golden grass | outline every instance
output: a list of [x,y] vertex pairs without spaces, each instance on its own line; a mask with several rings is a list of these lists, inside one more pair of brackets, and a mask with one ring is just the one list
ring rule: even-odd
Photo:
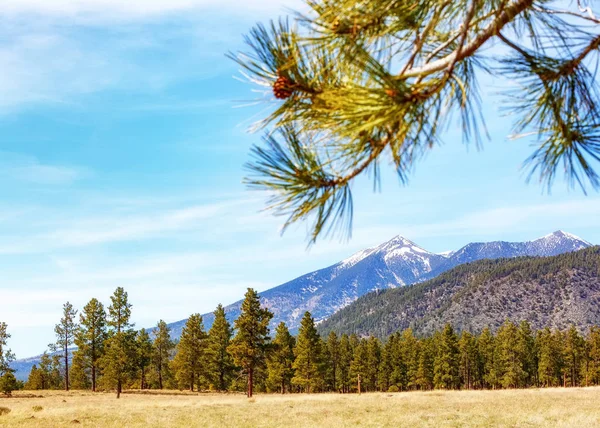
[[44,392],[43,397],[27,398],[24,392],[15,393],[13,398],[0,398],[0,407],[10,408],[10,412],[0,416],[0,426],[49,427],[72,425],[103,427],[284,427],[432,427],[585,427],[600,426],[600,387],[594,388],[581,388],[497,391],[443,391],[400,393],[378,393],[358,395],[321,394],[307,395],[257,395],[252,401],[239,394],[185,394],[175,393],[162,395],[146,394],[124,394],[118,401],[113,394],[82,392]]

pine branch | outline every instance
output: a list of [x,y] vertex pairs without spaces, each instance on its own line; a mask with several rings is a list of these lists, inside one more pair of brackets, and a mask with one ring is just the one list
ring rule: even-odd
[[423,66],[411,69],[397,76],[398,79],[405,79],[413,77],[425,76],[446,69],[449,65],[472,55],[486,42],[500,31],[504,26],[512,21],[518,15],[529,8],[533,4],[533,0],[516,0],[505,8],[495,19],[470,42],[463,48],[454,52],[446,57],[430,63]]

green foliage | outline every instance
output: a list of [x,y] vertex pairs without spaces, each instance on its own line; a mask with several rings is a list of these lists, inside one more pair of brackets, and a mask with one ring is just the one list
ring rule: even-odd
[[235,368],[232,358],[228,351],[231,340],[233,334],[231,326],[227,320],[223,306],[220,303],[214,313],[214,321],[208,333],[207,355],[209,376],[210,383],[219,391],[224,391],[228,390],[232,380]]
[[207,374],[207,357],[206,353],[207,341],[207,335],[204,329],[203,321],[200,314],[193,314],[188,319],[183,329],[179,343],[177,345],[177,352],[173,364],[175,375],[180,388],[187,388],[192,392],[196,386],[199,391],[208,386]]
[[103,381],[108,388],[116,389],[118,399],[125,383],[131,380],[135,373],[136,369],[135,361],[137,356],[135,342],[136,333],[133,329],[133,325],[130,323],[131,309],[131,305],[128,301],[128,296],[122,287],[118,287],[111,297],[111,304],[108,309],[108,314],[107,323],[110,329],[108,338],[105,342],[105,353],[101,359]]
[[[561,169],[570,183],[600,188],[600,180],[594,168],[600,159],[600,98],[593,65],[599,58],[600,37],[594,27],[600,20],[578,2],[555,7],[554,3],[528,0],[460,1],[433,0],[382,2],[306,0],[309,12],[266,25],[258,24],[245,39],[250,50],[233,56],[250,82],[273,92],[275,106],[255,128],[266,128],[265,145],[254,147],[247,182],[253,188],[267,190],[272,197],[268,205],[276,214],[287,216],[286,226],[301,220],[312,220],[309,236],[311,242],[340,225],[343,231],[350,231],[352,215],[351,183],[360,175],[370,174],[378,185],[380,163],[389,158],[403,183],[421,157],[439,143],[448,124],[462,127],[464,141],[479,145],[487,131],[483,122],[478,78],[483,72],[507,81],[505,110],[514,121],[514,137],[537,135],[537,147],[528,161],[532,173],[549,186]],[[483,49],[494,43],[505,47],[492,56],[484,56]]]
[[14,354],[7,347],[7,340],[11,337],[7,330],[7,324],[3,322],[0,322],[0,377],[6,373],[11,371],[9,365],[14,359]]
[[19,389],[19,385],[13,373],[7,370],[0,378],[0,391],[6,395],[11,395],[12,392]]
[[236,365],[241,367],[247,380],[247,394],[250,398],[253,393],[254,379],[255,371],[265,367],[270,338],[269,335],[269,323],[273,316],[269,310],[261,307],[258,293],[254,290],[248,287],[241,309],[240,315],[234,324],[236,333],[228,349],[233,358]]
[[301,320],[301,324],[296,342],[296,346],[294,350],[295,359],[293,365],[295,372],[292,383],[299,386],[306,392],[316,391],[323,387],[325,373],[323,348],[321,340],[314,323],[314,320],[309,312],[306,312]]
[[103,304],[93,297],[84,307],[80,315],[79,329],[77,330],[74,341],[77,349],[74,353],[74,358],[80,358],[82,367],[91,370],[89,374],[90,378],[92,391],[96,391],[99,362],[104,353],[104,343],[108,336],[106,326],[106,314]]
[[[600,325],[600,313],[595,309],[600,303],[600,246],[552,257],[536,258],[523,257],[511,259],[483,260],[458,266],[429,281],[404,287],[369,293],[334,314],[319,325],[319,332],[324,335],[334,330],[338,334],[354,332],[364,336],[374,335],[382,340],[395,332],[411,328],[416,335],[429,335],[443,328],[445,322],[450,322],[456,330],[478,333],[487,326],[495,330],[507,319],[528,319],[532,328],[539,329],[549,324],[565,330],[574,321],[581,332],[593,325]],[[587,296],[573,300],[568,296]],[[567,311],[572,317],[572,321],[564,316]]]
[[63,316],[60,321],[55,327],[56,341],[51,347],[54,350],[61,350],[64,358],[64,388],[68,391],[70,386],[69,375],[69,346],[73,344],[75,339],[78,328],[75,319],[77,312],[69,302],[66,302],[63,306]]
[[277,327],[275,333],[275,337],[272,343],[272,348],[268,358],[267,365],[268,378],[267,383],[271,391],[278,391],[283,394],[291,390],[291,385],[295,370],[294,365],[295,356],[294,352],[296,344],[296,340],[290,333],[284,322],[281,322]]
[[144,389],[148,388],[147,376],[149,367],[152,360],[153,345],[149,335],[143,327],[136,335],[136,341],[135,345],[136,349],[136,364],[139,375],[140,383],[140,389]]
[[458,389],[460,385],[459,366],[459,354],[458,339],[451,325],[447,324],[441,334],[437,336],[436,345],[437,350],[434,362],[434,387],[441,389]]
[[164,385],[172,376],[170,366],[171,353],[175,348],[175,344],[171,338],[170,334],[170,330],[166,323],[162,320],[160,320],[153,332],[154,338],[152,346],[152,364],[156,377],[156,381],[158,389],[163,389]]

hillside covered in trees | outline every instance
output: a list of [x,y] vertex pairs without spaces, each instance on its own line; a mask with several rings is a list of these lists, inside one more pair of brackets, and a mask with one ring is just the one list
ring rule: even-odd
[[528,320],[536,330],[548,327],[562,330],[574,324],[582,333],[591,326],[600,324],[600,247],[596,247],[551,257],[484,260],[459,266],[429,281],[412,286],[369,293],[335,314],[319,326],[320,333],[336,332],[384,338],[393,333],[411,327],[416,335],[430,334],[443,328],[446,323],[461,331],[481,332],[485,326],[495,330],[507,319]]

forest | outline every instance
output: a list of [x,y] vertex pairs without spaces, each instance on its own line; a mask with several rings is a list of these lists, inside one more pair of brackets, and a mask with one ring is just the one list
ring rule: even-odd
[[[273,313],[261,306],[258,292],[248,288],[239,318],[230,325],[220,304],[215,311],[215,322],[206,332],[200,314],[190,316],[178,340],[173,340],[166,322],[160,320],[154,329],[136,331],[130,321],[132,307],[124,290],[117,287],[107,310],[97,299],[92,299],[82,310],[76,323],[77,312],[68,302],[64,305],[62,318],[55,328],[57,341],[32,370],[24,385],[16,382],[9,366],[12,354],[0,345],[0,385],[5,393],[20,388],[31,390],[52,389],[106,391],[117,391],[117,398],[124,389],[176,389],[194,391],[244,391],[251,397],[253,392],[292,393],[341,392],[354,393],[381,391],[390,392],[441,389],[490,389],[564,386],[569,387],[600,385],[600,327],[592,327],[583,335],[573,326],[563,331],[546,328],[534,331],[526,320],[517,323],[507,320],[495,331],[485,327],[479,335],[466,331],[458,332],[449,324],[430,335],[415,335],[410,328],[392,334],[384,340],[330,332],[327,337],[321,337],[310,313],[305,313],[297,335],[293,337],[284,322],[278,325],[272,338],[268,327]],[[6,348],[7,330],[3,322],[1,344]]]

